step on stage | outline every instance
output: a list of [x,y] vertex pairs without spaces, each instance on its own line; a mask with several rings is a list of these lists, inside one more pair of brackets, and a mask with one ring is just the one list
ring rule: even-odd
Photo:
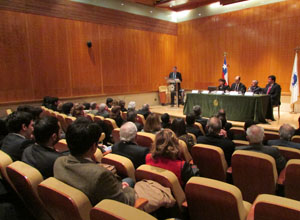
[[[298,124],[298,119],[300,115],[300,113],[292,114],[294,113],[285,112],[281,111],[280,114],[280,118],[278,121],[278,117],[277,110],[275,107],[274,112],[274,117],[276,121],[270,121],[269,124],[258,124],[266,130],[275,131],[273,130],[278,131],[280,126],[285,123],[287,123],[291,125],[295,128],[297,129],[299,127]],[[185,118],[185,116],[183,113],[183,106],[181,105],[178,107],[172,107],[169,105],[161,106],[163,105],[158,105],[154,106],[150,106],[151,113],[152,112],[161,115],[165,113],[169,114],[171,118]],[[228,121],[233,124],[233,126],[243,127],[244,123],[245,122],[232,121]]]

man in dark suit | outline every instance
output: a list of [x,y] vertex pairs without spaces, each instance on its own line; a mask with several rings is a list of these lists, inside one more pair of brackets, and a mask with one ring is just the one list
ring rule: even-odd
[[165,114],[161,115],[161,124],[162,128],[166,129],[167,128],[171,129],[171,126],[170,117],[168,113],[163,113]]
[[101,129],[96,123],[88,122],[83,122],[79,123],[74,123],[67,128],[66,139],[70,151],[70,155],[61,157],[57,159],[54,165],[54,177],[63,182],[83,192],[89,199],[93,207],[94,206],[103,199],[112,199],[132,206],[135,202],[135,191],[125,182],[121,183],[111,171],[96,163],[92,159],[92,158],[97,149],[97,145],[100,135]]
[[146,156],[149,152],[149,148],[138,146],[135,142],[137,131],[135,124],[131,122],[126,122],[120,129],[120,142],[115,144],[112,148],[112,153],[120,155],[126,157],[131,160],[135,168],[138,168],[140,165],[145,164],[145,158]]
[[203,130],[205,130],[207,123],[208,120],[204,118],[201,117],[202,111],[200,106],[199,105],[195,105],[194,107],[193,105],[193,110],[195,117],[195,121],[201,124],[203,128]]
[[195,124],[195,117],[194,113],[191,113],[186,116],[186,130],[188,133],[192,133],[193,134],[197,137],[203,135],[200,130]]
[[137,114],[140,114],[144,116],[145,120],[147,119],[148,115],[152,114],[151,113],[149,104],[144,104],[141,109],[137,111]]
[[[181,103],[182,102],[181,98],[182,100],[182,95],[180,93],[181,87],[182,77],[180,72],[177,72],[177,67],[175,66],[174,65],[173,70],[169,75],[169,79],[179,79],[180,81],[180,83],[178,83],[178,88],[175,88],[178,90],[179,98],[179,104],[181,99]],[[174,106],[174,98],[176,94],[176,90],[172,92],[171,93],[171,105]]]
[[286,160],[285,159],[280,153],[278,149],[278,148],[270,146],[265,146],[262,144],[264,137],[264,129],[258,126],[254,125],[251,126],[251,127],[247,129],[247,140],[248,138],[250,144],[249,146],[245,146],[237,147],[236,150],[246,150],[258,152],[267,154],[273,157],[275,160],[278,173],[284,168],[286,164]]
[[281,87],[280,85],[276,83],[276,77],[274,75],[270,75],[268,78],[268,85],[267,83],[266,87],[263,92],[265,94],[270,95],[271,99],[271,103],[273,107],[276,106],[281,105],[280,99],[281,97]]
[[7,119],[7,124],[9,132],[9,133],[3,140],[1,150],[8,154],[11,158],[14,161],[21,160],[21,159],[24,149],[33,143],[32,138],[33,138],[32,133],[34,129],[33,126],[33,117],[30,113],[24,112],[14,112],[8,116]]
[[287,124],[283,124],[280,128],[279,131],[280,139],[276,140],[270,140],[268,141],[268,145],[278,146],[282,146],[287,147],[298,149],[300,150],[300,143],[296,143],[291,141],[291,139],[293,136],[295,132],[295,130],[291,125]]
[[134,110],[129,110],[127,113],[127,121],[129,122],[133,122],[137,128],[137,131],[142,131],[143,127],[143,125],[141,123],[137,122],[137,112]]
[[103,117],[106,118],[110,117],[109,116],[109,112],[107,110],[107,105],[105,103],[101,103],[99,106],[99,110],[98,113],[95,114]]
[[244,84],[239,81],[241,80],[240,76],[236,76],[235,79],[235,84],[234,82],[231,86],[231,89],[229,90],[234,91],[240,92],[244,94],[246,92],[246,88]]
[[226,82],[224,78],[223,80],[222,78],[218,80],[219,84],[219,86],[217,88],[218,91],[225,91],[223,92],[227,91],[230,91],[230,88],[227,84],[226,86]]
[[251,87],[249,87],[248,92],[253,92],[255,94],[261,94],[262,92],[262,87],[261,89],[258,85],[258,81],[257,80],[253,80],[251,84]]
[[206,136],[199,136],[197,139],[197,143],[213,145],[219,147],[223,150],[228,166],[232,165],[231,164],[231,157],[234,151],[235,147],[234,143],[232,141],[221,136],[219,134],[222,128],[221,120],[216,117],[211,117],[213,118],[210,118],[207,124],[207,128],[208,132]]
[[31,145],[24,150],[22,157],[22,161],[34,167],[39,170],[44,178],[45,179],[53,176],[53,167],[54,163],[58,157],[59,157],[64,155],[55,151],[54,146],[58,141],[60,137],[58,121],[55,117],[51,117],[47,116],[35,122],[34,130],[34,134],[36,143]]

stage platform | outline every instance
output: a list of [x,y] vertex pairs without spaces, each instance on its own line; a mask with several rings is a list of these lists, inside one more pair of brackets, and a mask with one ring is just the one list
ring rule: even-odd
[[[280,114],[280,118],[278,121],[278,113],[276,108],[274,108],[274,117],[276,121],[270,121],[269,124],[258,124],[266,130],[273,131],[278,131],[280,126],[285,123],[287,123],[291,125],[295,128],[297,129],[298,127],[298,119],[300,115],[300,113],[293,114],[293,113],[281,111]],[[185,118],[185,116],[183,113],[183,107],[181,104],[178,109],[178,107],[172,107],[169,105],[161,106],[163,105],[158,105],[154,106],[150,106],[151,112],[161,115],[165,113],[169,114],[171,118]],[[228,120],[235,126],[242,127],[244,126],[244,122],[232,121]]]

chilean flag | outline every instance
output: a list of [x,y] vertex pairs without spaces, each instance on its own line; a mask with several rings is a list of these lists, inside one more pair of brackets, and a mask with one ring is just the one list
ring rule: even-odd
[[222,74],[222,78],[225,79],[226,82],[225,85],[228,85],[228,72],[226,60],[226,55],[224,58],[223,70]]

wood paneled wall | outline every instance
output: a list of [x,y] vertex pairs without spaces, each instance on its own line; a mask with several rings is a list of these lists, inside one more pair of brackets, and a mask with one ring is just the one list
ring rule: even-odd
[[204,89],[211,85],[217,85],[217,81],[222,75],[222,67],[224,59],[223,53],[227,52],[227,59],[230,83],[233,83],[235,75],[240,75],[244,84],[248,87],[253,79],[257,79],[263,88],[267,82],[267,76],[273,74],[277,76],[277,82],[282,85],[283,92],[289,92],[289,88],[295,53],[294,48],[300,45],[300,0],[290,0],[282,2],[248,9],[189,21],[178,24],[178,31],[177,64],[184,77],[183,87],[191,89]]

